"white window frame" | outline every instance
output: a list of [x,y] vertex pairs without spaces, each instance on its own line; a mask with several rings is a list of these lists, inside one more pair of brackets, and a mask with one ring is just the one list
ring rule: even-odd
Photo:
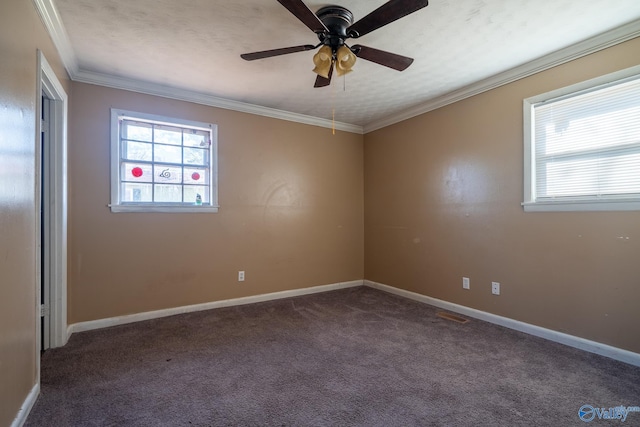
[[[177,213],[218,213],[218,179],[217,172],[218,168],[217,141],[217,125],[213,124],[143,113],[111,108],[111,202],[109,206],[112,212],[154,212]],[[210,161],[210,193],[209,197],[210,203],[201,205],[191,204],[149,202],[133,203],[129,202],[123,203],[120,194],[121,190],[120,179],[121,145],[120,140],[119,121],[122,116],[137,119],[159,122],[170,125],[200,128],[211,128]]]
[[599,199],[595,198],[575,200],[536,200],[536,178],[534,135],[535,130],[534,113],[534,106],[558,98],[574,96],[613,85],[625,80],[640,78],[640,65],[630,68],[532,97],[525,99],[523,103],[524,133],[524,200],[522,204],[525,212],[566,211],[623,211],[640,210],[640,198],[612,199]]

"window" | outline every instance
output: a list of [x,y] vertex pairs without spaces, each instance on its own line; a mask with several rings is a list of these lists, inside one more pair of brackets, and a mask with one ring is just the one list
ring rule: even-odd
[[111,109],[111,208],[112,212],[217,212],[217,126],[212,124],[188,121],[115,109]]
[[640,66],[634,68],[528,99],[524,101],[525,172],[524,211],[630,210],[640,210]]

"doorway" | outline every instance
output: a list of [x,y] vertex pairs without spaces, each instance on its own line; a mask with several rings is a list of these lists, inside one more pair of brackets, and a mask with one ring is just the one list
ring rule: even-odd
[[50,347],[50,292],[51,282],[50,277],[51,231],[50,227],[51,185],[50,171],[51,167],[50,149],[51,139],[51,100],[43,91],[41,97],[40,120],[40,188],[39,196],[40,200],[39,218],[40,244],[40,327],[40,348],[42,352]]
[[38,116],[37,125],[35,181],[36,187],[36,309],[37,317],[36,322],[37,360],[41,350],[63,346],[67,341],[67,214],[67,143],[66,139],[67,119],[67,96],[62,86],[40,50],[37,54],[38,71],[37,106]]

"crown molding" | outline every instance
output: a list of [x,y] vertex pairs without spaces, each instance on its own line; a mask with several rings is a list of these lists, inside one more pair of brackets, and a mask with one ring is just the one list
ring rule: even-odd
[[68,35],[57,10],[52,0],[33,0],[34,5],[54,44],[62,60],[64,66],[71,79],[79,70],[78,62],[70,42]]
[[334,122],[330,120],[256,105],[217,97],[209,95],[148,82],[81,70],[72,77],[74,81],[162,97],[246,113],[326,128],[334,128],[341,131],[359,134],[363,134],[363,127],[341,122]]
[[393,115],[365,124],[364,129],[365,134],[397,123],[462,100],[513,82],[557,66],[624,42],[640,36],[640,19],[619,27],[539,58],[460,89],[415,106]]
[[363,134],[364,127],[315,117],[221,98],[195,92],[142,81],[81,70],[68,36],[59,14],[52,0],[33,0],[35,6],[60,55],[69,77],[74,81],[92,84],[184,101],[272,118],[284,120],[326,128],[334,128],[341,131],[359,134]]
[[63,24],[52,0],[32,0],[60,55],[66,70],[72,80],[87,83],[191,102],[236,111],[305,124],[360,134],[365,134],[397,123],[510,83],[640,36],[640,20],[637,20],[509,70],[473,84],[420,104],[393,115],[368,123],[364,127],[356,125],[319,118],[231,100],[151,83],[80,70],[76,57]]

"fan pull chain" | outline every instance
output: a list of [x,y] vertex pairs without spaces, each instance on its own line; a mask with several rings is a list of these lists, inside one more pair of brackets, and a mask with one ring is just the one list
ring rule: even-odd
[[332,110],[332,134],[335,135],[335,106]]
[[332,134],[335,135],[335,99],[336,93],[335,84],[331,84],[331,91],[332,97],[331,95],[332,103]]

